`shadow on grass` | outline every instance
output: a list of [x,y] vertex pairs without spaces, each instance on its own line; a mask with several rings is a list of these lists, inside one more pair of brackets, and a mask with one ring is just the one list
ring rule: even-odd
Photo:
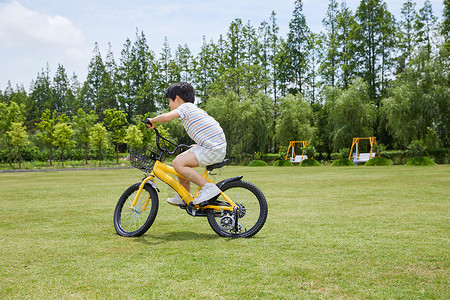
[[136,239],[136,241],[141,243],[148,244],[158,244],[173,241],[179,241],[202,240],[213,240],[221,238],[213,233],[200,233],[185,231],[178,231],[176,232],[169,232],[162,234],[154,234],[148,233]]

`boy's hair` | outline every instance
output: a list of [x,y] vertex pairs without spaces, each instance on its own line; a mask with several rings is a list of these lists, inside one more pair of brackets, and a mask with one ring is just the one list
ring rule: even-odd
[[175,100],[176,96],[178,95],[183,101],[187,102],[194,103],[195,99],[195,91],[193,87],[188,83],[184,82],[178,82],[180,83],[175,83],[169,86],[166,92],[166,93],[165,97],[170,99]]

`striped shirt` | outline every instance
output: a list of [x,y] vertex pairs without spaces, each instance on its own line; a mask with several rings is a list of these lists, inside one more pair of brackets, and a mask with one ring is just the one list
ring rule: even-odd
[[194,104],[189,102],[181,104],[176,110],[180,116],[183,125],[190,138],[196,142],[199,145],[208,149],[218,149],[226,147],[226,139],[223,130],[218,122],[214,118],[210,116],[203,110],[199,108]]

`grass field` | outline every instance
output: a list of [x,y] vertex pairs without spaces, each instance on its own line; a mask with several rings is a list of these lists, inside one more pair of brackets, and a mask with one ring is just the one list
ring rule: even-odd
[[409,167],[405,166],[365,167],[226,167],[220,170],[217,179],[240,175],[259,186],[265,194],[269,204],[269,217],[263,229],[252,239],[227,239],[218,237],[209,226],[205,218],[193,218],[178,208],[166,204],[164,200],[173,193],[160,181],[160,209],[156,221],[146,234],[139,238],[123,238],[114,233],[113,212],[117,199],[127,187],[141,179],[141,173],[134,169],[0,174],[0,299],[266,299],[449,299],[450,251],[450,165],[439,165],[431,167]]

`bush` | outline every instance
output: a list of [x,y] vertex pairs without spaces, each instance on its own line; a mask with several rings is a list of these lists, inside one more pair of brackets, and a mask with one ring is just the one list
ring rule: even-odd
[[411,156],[415,157],[419,157],[424,156],[427,152],[427,150],[424,142],[422,141],[424,140],[416,140],[412,142],[411,143],[408,147],[409,150],[411,154]]
[[249,165],[250,166],[267,166],[267,163],[261,160],[254,160],[250,162]]
[[332,161],[334,162],[330,165],[335,166],[354,166],[353,160],[352,162],[350,159],[346,158],[342,158],[340,159]]
[[409,160],[410,156],[409,152],[405,150],[391,150],[387,151],[384,151],[382,156],[390,160],[395,165],[402,165],[406,163]]
[[371,159],[364,164],[367,166],[383,166],[392,165],[391,161],[385,158],[381,157],[376,157]]
[[289,160],[279,159],[274,162],[273,166],[277,166],[281,167],[286,166],[293,166],[293,165]]
[[411,166],[432,166],[437,164],[429,158],[425,156],[420,156],[418,157],[414,157],[409,160],[406,164],[406,165]]
[[316,160],[314,159],[306,159],[301,162],[300,166],[304,167],[311,166],[318,166],[322,165]]
[[310,145],[309,145],[304,148],[302,148],[302,151],[307,157],[312,158],[316,157],[319,154],[316,151],[315,147],[314,147]]

